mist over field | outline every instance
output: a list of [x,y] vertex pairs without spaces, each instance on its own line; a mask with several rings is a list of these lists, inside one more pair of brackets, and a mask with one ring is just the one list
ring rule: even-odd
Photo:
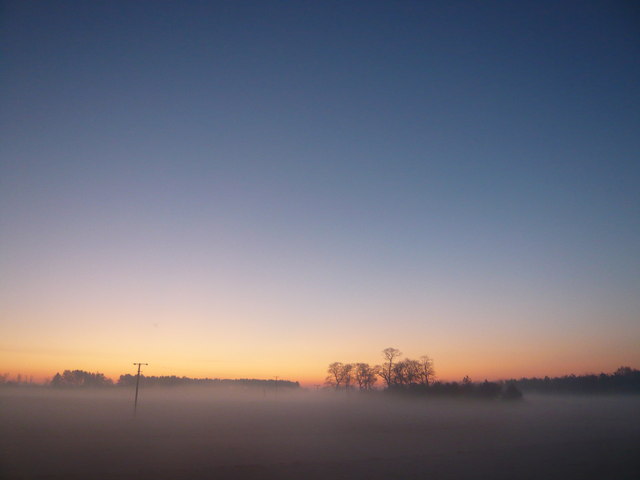
[[5,388],[0,391],[0,453],[1,477],[12,479],[200,478],[204,479],[393,478],[637,478],[640,466],[636,448],[640,443],[640,396],[527,396],[523,402],[449,400],[399,397],[381,393],[371,394],[301,390],[277,393],[260,389],[193,388],[148,388],[141,391],[138,415],[133,419],[133,391],[128,388],[103,390],[58,390],[35,388]]

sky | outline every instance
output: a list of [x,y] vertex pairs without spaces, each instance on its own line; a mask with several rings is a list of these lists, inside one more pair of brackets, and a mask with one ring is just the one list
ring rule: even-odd
[[488,379],[611,371],[622,365],[640,367],[640,9],[631,2],[203,1],[175,2],[153,1],[4,1],[2,6],[0,148],[0,372],[45,378],[67,368],[101,372],[114,377],[135,371],[132,362],[148,362],[147,374],[223,378],[286,378],[310,385],[323,382],[329,362],[382,362],[381,349],[396,346],[408,357],[432,356],[440,380]]

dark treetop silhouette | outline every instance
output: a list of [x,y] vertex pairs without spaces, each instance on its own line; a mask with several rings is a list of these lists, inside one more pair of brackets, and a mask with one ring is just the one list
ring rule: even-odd
[[333,362],[328,366],[325,384],[336,390],[349,390],[355,388],[354,381],[360,391],[368,391],[373,389],[378,376],[383,379],[387,392],[471,397],[476,398],[500,398],[514,400],[522,397],[521,391],[541,393],[640,393],[640,371],[627,367],[621,367],[612,374],[571,375],[554,378],[523,378],[519,380],[512,379],[507,381],[475,383],[466,375],[460,383],[435,381],[435,373],[433,361],[429,356],[425,355],[418,360],[400,358],[402,354],[398,349],[389,347],[382,351],[384,362],[380,365],[371,366],[365,363],[352,363]]

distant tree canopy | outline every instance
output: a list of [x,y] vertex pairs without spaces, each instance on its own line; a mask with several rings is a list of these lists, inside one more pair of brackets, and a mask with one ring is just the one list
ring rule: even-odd
[[475,384],[467,375],[461,383],[453,382],[446,383],[435,381],[435,373],[433,361],[428,355],[421,356],[419,360],[409,359],[401,359],[402,353],[398,349],[390,347],[382,350],[383,363],[372,367],[365,363],[346,364],[341,362],[334,362],[329,365],[327,371],[326,384],[337,390],[348,390],[355,387],[354,380],[360,390],[372,390],[378,377],[382,378],[386,387],[384,391],[401,394],[459,396],[488,399],[500,398],[512,400],[520,399],[522,394],[513,383],[499,383],[486,381]]
[[477,383],[474,382],[466,375],[461,382],[435,382],[426,389],[422,389],[418,391],[430,395],[453,397],[486,399],[487,400],[495,399],[514,400],[518,400],[522,398],[522,394],[513,383],[506,382],[491,382],[487,380]]
[[350,363],[344,364],[341,362],[334,362],[329,365],[327,372],[326,384],[337,389],[353,389],[356,383],[360,390],[371,390],[376,383],[379,370],[378,366],[372,367],[368,364],[364,363]]
[[350,363],[334,362],[329,365],[327,371],[326,384],[337,389],[350,389],[357,385],[360,390],[369,390],[373,389],[378,377],[382,378],[388,388],[413,385],[423,385],[428,386],[435,376],[432,359],[426,355],[422,356],[419,360],[406,359],[397,361],[402,354],[398,349],[390,347],[383,350],[382,354],[384,360],[383,364],[372,366],[366,363]]
[[[168,387],[181,386],[213,386],[236,387],[287,388],[285,389],[300,388],[299,382],[284,380],[239,379],[219,379],[197,378],[170,376],[148,376],[140,375],[140,384],[147,386],[164,386]],[[121,375],[117,383],[120,386],[133,386],[136,382],[136,375],[127,374]]]
[[51,386],[60,388],[73,387],[107,387],[113,385],[113,381],[105,376],[101,373],[92,373],[81,370],[65,370],[62,374],[56,373],[51,382]]
[[640,393],[640,371],[627,366],[624,366],[617,369],[614,373],[610,374],[601,373],[576,376],[577,375],[570,375],[552,378],[547,377],[541,378],[523,378],[511,381],[524,392],[549,393],[587,394],[618,393]]
[[611,374],[570,375],[553,378],[525,378],[496,382],[485,381],[480,383],[475,383],[466,375],[460,383],[435,381],[435,372],[432,359],[425,354],[417,360],[407,358],[401,359],[402,354],[399,349],[390,347],[382,351],[383,362],[379,365],[371,366],[365,363],[352,363],[333,362],[328,367],[325,384],[337,390],[350,390],[356,386],[361,390],[373,390],[378,376],[383,380],[386,392],[475,397],[480,398],[500,398],[514,400],[522,398],[522,392],[586,394],[609,393],[640,393],[640,371],[624,365]]
[[[245,388],[254,387],[286,389],[299,388],[299,383],[286,380],[233,379],[221,379],[195,378],[171,376],[148,376],[140,375],[140,385],[153,386],[210,386],[241,387]],[[114,386],[113,381],[100,373],[92,373],[80,370],[65,370],[62,374],[58,373],[52,379],[50,385],[57,388],[86,387],[109,387]],[[118,386],[134,386],[136,382],[136,375],[127,374],[121,375],[117,383]]]

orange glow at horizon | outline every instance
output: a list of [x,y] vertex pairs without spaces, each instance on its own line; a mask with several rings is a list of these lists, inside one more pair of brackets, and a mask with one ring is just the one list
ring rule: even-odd
[[[628,329],[612,330],[598,320],[600,312],[589,312],[587,306],[575,311],[561,311],[566,320],[557,323],[551,309],[515,303],[508,308],[488,303],[457,307],[454,294],[440,301],[429,298],[415,305],[394,301],[375,303],[368,299],[343,305],[319,305],[311,315],[305,302],[287,303],[288,298],[267,298],[251,307],[242,306],[241,297],[212,304],[192,302],[188,298],[156,303],[138,301],[129,303],[95,302],[90,296],[52,303],[5,306],[3,313],[6,319],[0,327],[0,374],[32,376],[42,381],[68,368],[102,373],[115,380],[122,374],[134,373],[133,361],[149,362],[143,372],[155,376],[170,375],[194,377],[271,379],[276,376],[310,386],[324,383],[327,365],[332,362],[381,364],[381,349],[391,346],[401,349],[404,358],[416,358],[426,354],[434,359],[437,378],[444,381],[459,381],[467,374],[475,381],[539,376],[610,372],[623,365],[639,368],[640,359],[633,313],[618,313],[618,324],[628,324]],[[521,318],[517,324],[511,318]]]
[[[285,362],[255,363],[249,360],[242,363],[201,361],[166,356],[146,355],[126,361],[119,358],[92,358],[80,355],[11,350],[3,349],[0,353],[1,373],[14,380],[20,374],[24,381],[31,376],[36,383],[46,381],[58,372],[77,369],[92,372],[100,372],[115,381],[123,374],[135,374],[134,361],[147,361],[150,365],[143,368],[143,374],[151,376],[183,376],[195,378],[241,378],[274,379],[276,375],[283,380],[298,381],[304,388],[324,384],[327,365],[333,361],[354,362],[362,361],[373,365],[382,363],[382,357],[374,355],[367,358],[327,358],[323,361],[308,357],[295,364],[289,365]],[[637,369],[640,359],[631,345],[614,359],[605,352],[593,355],[588,362],[580,358],[579,352],[561,349],[534,352],[527,348],[517,352],[512,351],[486,352],[469,352],[467,357],[459,356],[456,351],[431,353],[435,363],[437,381],[459,381],[468,374],[473,381],[494,380],[527,377],[561,376],[570,374],[611,373],[620,366],[627,365]],[[413,351],[401,358],[418,358],[421,353]],[[383,386],[382,379],[378,379],[377,387]]]

